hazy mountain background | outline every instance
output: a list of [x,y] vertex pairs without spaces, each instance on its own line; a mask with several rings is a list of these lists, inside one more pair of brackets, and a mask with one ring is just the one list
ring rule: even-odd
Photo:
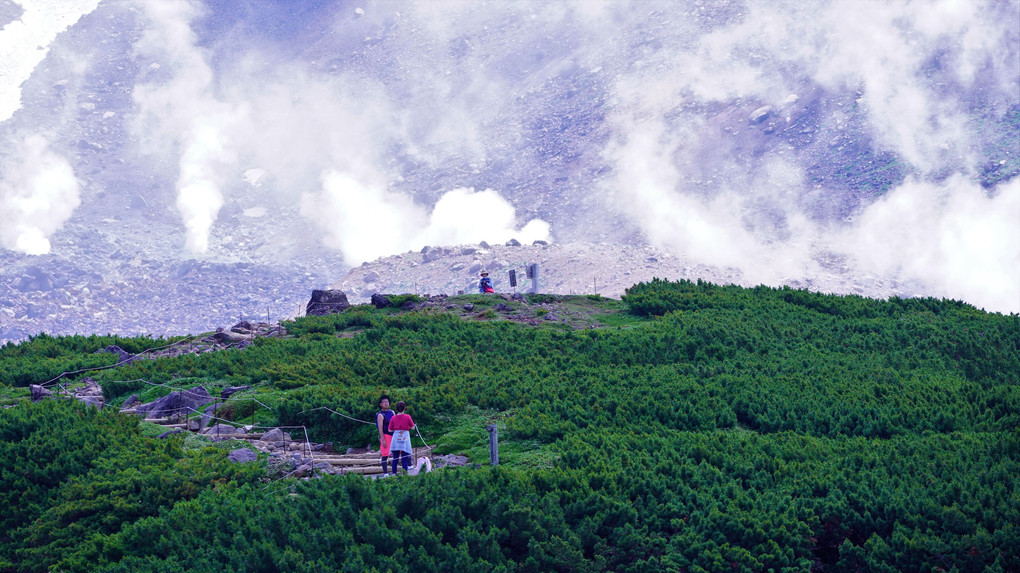
[[0,343],[38,333],[170,333],[207,330],[243,315],[279,318],[295,313],[310,289],[332,283],[366,261],[431,246],[507,241],[650,246],[704,266],[737,270],[747,283],[810,284],[813,278],[865,285],[864,294],[950,297],[993,311],[1020,313],[1020,1],[628,1],[488,2],[149,0],[0,0]]

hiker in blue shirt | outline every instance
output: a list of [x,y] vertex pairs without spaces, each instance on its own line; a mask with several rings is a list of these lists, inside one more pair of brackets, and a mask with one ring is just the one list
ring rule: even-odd
[[386,395],[381,395],[379,402],[380,411],[376,415],[376,423],[379,433],[381,462],[383,470],[383,474],[387,474],[387,459],[390,454],[390,449],[393,431],[389,427],[389,423],[395,414],[390,408],[390,398]]
[[480,272],[481,278],[479,282],[479,293],[485,294],[486,293],[494,293],[494,288],[493,288],[491,280],[487,271]]

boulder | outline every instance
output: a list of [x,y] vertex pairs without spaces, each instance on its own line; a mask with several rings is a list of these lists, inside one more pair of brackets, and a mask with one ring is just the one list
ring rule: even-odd
[[548,242],[543,240],[535,240],[534,242],[533,240],[533,245],[538,246],[548,246]]
[[764,106],[758,108],[753,111],[749,118],[749,123],[755,124],[763,122],[769,115],[772,111],[772,106]]
[[206,341],[213,342],[218,342],[228,344],[240,343],[249,339],[249,335],[225,330],[221,327],[216,329],[216,333],[205,339]]
[[414,310],[417,306],[417,305],[414,301],[410,300],[406,301],[405,301],[401,308],[406,311],[407,310]]
[[513,238],[511,239],[504,244],[507,246],[516,247],[521,246],[521,244],[517,239]]
[[233,463],[248,463],[257,460],[257,454],[252,450],[245,448],[242,448],[231,451],[226,458]]
[[37,402],[47,397],[52,396],[52,392],[46,388],[40,385],[30,385],[31,396],[32,402]]
[[438,462],[442,462],[442,466],[448,466],[461,467],[466,466],[469,461],[467,457],[460,455],[450,454],[448,455],[438,456],[434,459]]
[[201,433],[206,435],[217,436],[224,435],[243,434],[243,431],[228,424],[218,424],[208,428]]
[[127,364],[132,361],[133,355],[125,351],[117,345],[109,345],[102,349],[96,351],[95,353],[110,353],[117,354],[118,358],[118,364]]
[[341,312],[350,306],[346,295],[343,291],[337,290],[313,290],[311,297],[306,307],[306,314],[313,316],[321,316]]
[[273,428],[264,434],[261,439],[266,442],[281,442],[285,440],[285,434],[281,429],[277,428]]
[[249,385],[244,385],[246,386],[230,387],[226,388],[221,391],[221,398],[226,399],[237,392],[249,389],[253,387]]
[[446,249],[438,247],[427,247],[422,251],[423,259],[423,263],[431,262],[440,259],[446,255],[448,251]]
[[159,439],[164,439],[172,435],[186,432],[182,429],[173,429],[162,433],[155,438]]
[[474,309],[474,305],[472,303],[468,303],[463,306],[463,309],[467,311],[471,311]]
[[175,391],[150,403],[140,405],[135,408],[136,413],[144,413],[151,418],[158,418],[167,417],[175,413],[188,414],[194,411],[200,406],[213,400],[203,385],[188,390]]
[[141,403],[141,402],[137,395],[133,394],[127,398],[124,402],[121,407],[123,409],[128,409],[133,407]]
[[380,293],[376,293],[371,296],[371,303],[375,308],[379,309],[391,306],[391,302],[388,297]]
[[232,326],[231,330],[236,332],[241,331],[249,332],[257,330],[257,326],[248,321],[243,320]]

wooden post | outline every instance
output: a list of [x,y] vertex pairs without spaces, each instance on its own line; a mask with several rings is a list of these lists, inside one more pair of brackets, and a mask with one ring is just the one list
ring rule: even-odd
[[490,435],[489,445],[490,447],[490,455],[491,465],[496,466],[499,462],[498,447],[497,426],[494,424],[489,424],[486,428]]

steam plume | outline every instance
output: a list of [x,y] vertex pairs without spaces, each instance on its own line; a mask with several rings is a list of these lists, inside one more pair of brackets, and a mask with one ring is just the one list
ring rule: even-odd
[[28,254],[37,255],[49,253],[51,248],[49,238],[71,215],[80,202],[78,182],[68,161],[50,150],[46,140],[42,135],[34,134],[26,137],[19,143],[13,157],[4,162],[0,177],[0,244],[7,248]]

